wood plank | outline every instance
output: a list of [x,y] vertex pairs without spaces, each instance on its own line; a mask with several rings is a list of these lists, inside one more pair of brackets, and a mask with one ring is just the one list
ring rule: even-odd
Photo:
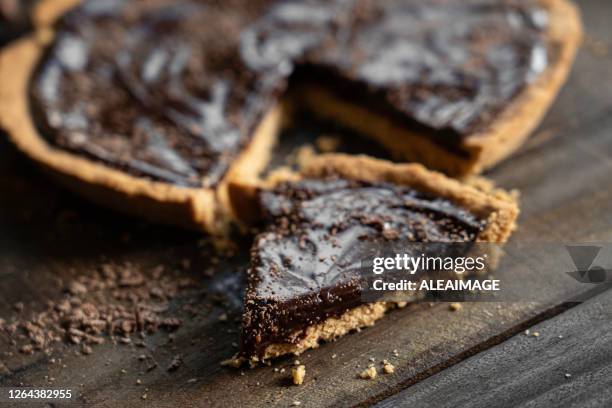
[[[24,314],[43,309],[44,302],[63,297],[57,279],[65,282],[87,274],[106,261],[128,262],[145,272],[160,264],[201,282],[197,290],[179,295],[169,306],[186,322],[170,343],[168,335],[161,332],[147,338],[147,351],[160,365],[150,373],[138,358],[143,350],[110,342],[96,348],[91,356],[82,356],[74,346],[60,346],[50,355],[21,356],[0,334],[0,350],[14,354],[0,354],[0,360],[12,373],[0,375],[0,386],[21,384],[47,386],[52,376],[54,386],[69,386],[79,391],[80,401],[99,406],[191,405],[220,406],[236,405],[255,406],[261,405],[286,406],[297,400],[304,406],[348,406],[381,399],[499,342],[542,318],[558,312],[557,306],[577,293],[573,288],[551,285],[539,303],[467,304],[459,313],[451,313],[445,305],[420,304],[388,315],[378,325],[307,353],[299,360],[307,366],[306,382],[300,387],[290,386],[287,373],[274,372],[274,368],[290,369],[291,359],[281,360],[273,366],[244,371],[244,375],[218,365],[236,351],[232,344],[238,341],[238,325],[235,319],[240,315],[241,276],[246,264],[246,245],[241,247],[237,257],[223,261],[212,278],[202,274],[216,254],[196,243],[202,238],[196,234],[146,224],[88,204],[52,185],[5,144],[0,144],[0,314],[9,321],[16,314],[11,305],[19,300],[26,304]],[[567,87],[533,139],[518,155],[489,174],[504,187],[521,189],[523,211],[515,241],[546,241],[559,242],[610,241],[612,237],[612,186],[609,182],[612,153],[609,129],[612,124],[612,82],[601,79],[612,78],[612,58],[585,45]],[[581,1],[588,37],[612,45],[612,32],[608,27],[612,12],[606,0]],[[396,372],[367,382],[356,376],[372,359],[390,359],[396,366]],[[287,139],[311,140],[317,133],[335,131],[324,127],[320,130],[297,131]],[[176,353],[184,354],[184,365],[173,374],[164,370]],[[194,319],[180,307],[191,302],[203,311]],[[227,304],[221,306],[213,295],[220,290],[227,294]],[[193,260],[187,271],[179,266],[183,257]],[[219,322],[218,315],[228,312],[229,322]],[[51,358],[62,359],[62,363],[50,364]]]
[[[567,407],[606,407],[612,405],[612,290],[606,292],[552,319],[530,328],[531,335],[519,334],[500,344],[427,379],[376,405],[377,408],[402,406],[441,407],[540,407],[560,406]],[[532,337],[536,331],[540,337]]]

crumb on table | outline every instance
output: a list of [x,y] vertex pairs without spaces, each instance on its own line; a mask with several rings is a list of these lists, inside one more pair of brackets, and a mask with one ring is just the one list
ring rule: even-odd
[[304,380],[306,373],[305,366],[303,365],[299,365],[295,367],[293,367],[291,372],[293,384],[296,385],[301,385],[304,381]]
[[361,372],[360,374],[360,378],[365,379],[373,379],[377,377],[377,371],[375,367],[373,366],[371,366]]
[[459,303],[455,302],[456,303],[452,303],[449,305],[449,309],[452,311],[457,311],[461,309],[462,307],[463,306]]

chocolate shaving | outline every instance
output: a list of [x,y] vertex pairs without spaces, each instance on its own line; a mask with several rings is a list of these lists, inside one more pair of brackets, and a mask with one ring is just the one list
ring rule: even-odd
[[[168,332],[175,332],[181,327],[182,321],[177,317],[170,315],[168,301],[183,291],[196,286],[196,282],[191,279],[178,279],[163,267],[156,267],[149,276],[145,271],[138,270],[130,264],[120,265],[104,264],[90,275],[81,275],[76,279],[61,285],[62,299],[48,302],[45,309],[27,318],[13,318],[10,324],[0,319],[0,330],[8,335],[12,344],[23,354],[31,354],[37,351],[49,351],[54,343],[62,342],[80,346],[83,354],[88,355],[93,351],[92,346],[104,343],[107,337],[118,336],[118,343],[142,345],[145,333],[152,334],[162,329]],[[20,313],[24,308],[24,304],[19,302],[12,306]],[[137,334],[142,337],[134,343],[131,337]]]

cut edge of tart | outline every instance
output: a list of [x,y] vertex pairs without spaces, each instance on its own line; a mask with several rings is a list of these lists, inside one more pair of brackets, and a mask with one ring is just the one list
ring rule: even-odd
[[549,44],[549,63],[545,70],[533,83],[529,84],[498,114],[493,122],[481,130],[467,136],[460,146],[467,156],[462,157],[435,143],[433,139],[426,134],[413,131],[384,115],[377,114],[355,102],[347,100],[324,87],[311,84],[295,90],[304,106],[318,115],[336,121],[378,141],[400,160],[420,162],[428,167],[455,176],[477,174],[495,165],[505,159],[518,149],[540,122],[554,101],[568,76],[582,37],[581,19],[577,7],[567,0],[539,0],[549,13],[548,29],[545,34]]
[[272,149],[287,112],[288,102],[281,101],[267,112],[256,127],[249,143],[236,158],[220,182],[212,188],[178,186],[133,175],[56,147],[47,142],[36,125],[29,98],[30,82],[47,47],[54,39],[53,26],[60,17],[81,2],[77,0],[44,0],[33,9],[34,33],[9,45],[0,52],[0,128],[6,131],[10,140],[19,150],[37,163],[61,184],[67,188],[97,203],[123,212],[166,224],[207,231],[213,234],[227,234],[232,218],[227,188],[230,180],[235,179],[255,183],[256,177],[269,162]]
[[[307,163],[299,175],[289,174],[278,176],[265,188],[255,189],[250,185],[233,186],[235,192],[241,189],[240,198],[242,206],[253,209],[260,208],[259,194],[270,190],[284,182],[304,180],[337,178],[368,183],[385,183],[403,187],[407,187],[430,196],[447,200],[484,221],[486,226],[477,234],[475,242],[505,243],[515,228],[519,210],[516,199],[512,194],[480,182],[478,188],[447,177],[443,174],[427,170],[421,164],[397,164],[364,156],[352,156],[340,154],[329,154],[316,157]],[[243,320],[242,353],[225,364],[238,365],[248,361],[251,365],[287,354],[299,354],[309,349],[318,347],[319,343],[333,340],[354,330],[371,326],[390,309],[405,306],[406,302],[388,302],[362,303],[304,328],[300,328],[286,336],[286,341],[266,343],[266,339],[259,339],[263,347],[255,347],[251,343],[256,336],[249,335],[248,331],[254,327],[249,322],[253,315],[261,314],[267,316],[268,312],[260,310],[255,298],[249,294],[260,281],[255,272],[250,271]],[[261,217],[261,213],[252,210],[247,221],[252,222]]]

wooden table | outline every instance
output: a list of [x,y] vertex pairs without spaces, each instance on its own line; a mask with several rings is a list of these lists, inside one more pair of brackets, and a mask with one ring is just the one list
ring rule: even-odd
[[[150,372],[138,357],[143,350],[109,341],[97,347],[91,355],[82,355],[74,345],[57,344],[51,354],[20,355],[5,335],[0,334],[0,387],[25,386],[72,388],[79,397],[63,405],[111,406],[289,406],[296,400],[303,406],[355,406],[377,404],[387,408],[401,403],[411,406],[612,406],[612,294],[592,287],[551,285],[538,302],[470,303],[453,313],[446,304],[417,304],[389,314],[377,325],[298,357],[308,372],[303,386],[290,385],[288,373],[294,359],[280,360],[270,367],[237,370],[221,367],[220,362],[234,355],[239,330],[240,302],[248,242],[240,246],[237,254],[211,269],[214,253],[197,233],[150,225],[89,204],[55,186],[2,139],[0,147],[0,316],[9,322],[16,314],[14,303],[24,302],[22,317],[42,309],[47,301],[61,298],[64,283],[93,270],[103,262],[130,263],[146,272],[159,264],[199,281],[198,288],[178,295],[169,305],[186,321],[172,338],[162,331],[146,338],[147,352],[160,366]],[[571,78],[542,126],[517,155],[489,174],[500,186],[521,190],[522,212],[514,242],[612,242],[612,45],[612,7],[607,0],[580,1],[587,35]],[[278,156],[321,132],[338,131],[322,126],[299,126],[287,134]],[[357,378],[372,359],[393,361],[396,371],[370,381]],[[182,354],[185,363],[172,374],[164,369],[176,353]],[[194,318],[181,307],[188,303],[200,310]],[[540,332],[539,338],[522,334],[527,329]],[[588,299],[583,303],[574,302],[576,294]],[[218,317],[227,312],[227,321]],[[186,268],[183,259],[191,260]]]

